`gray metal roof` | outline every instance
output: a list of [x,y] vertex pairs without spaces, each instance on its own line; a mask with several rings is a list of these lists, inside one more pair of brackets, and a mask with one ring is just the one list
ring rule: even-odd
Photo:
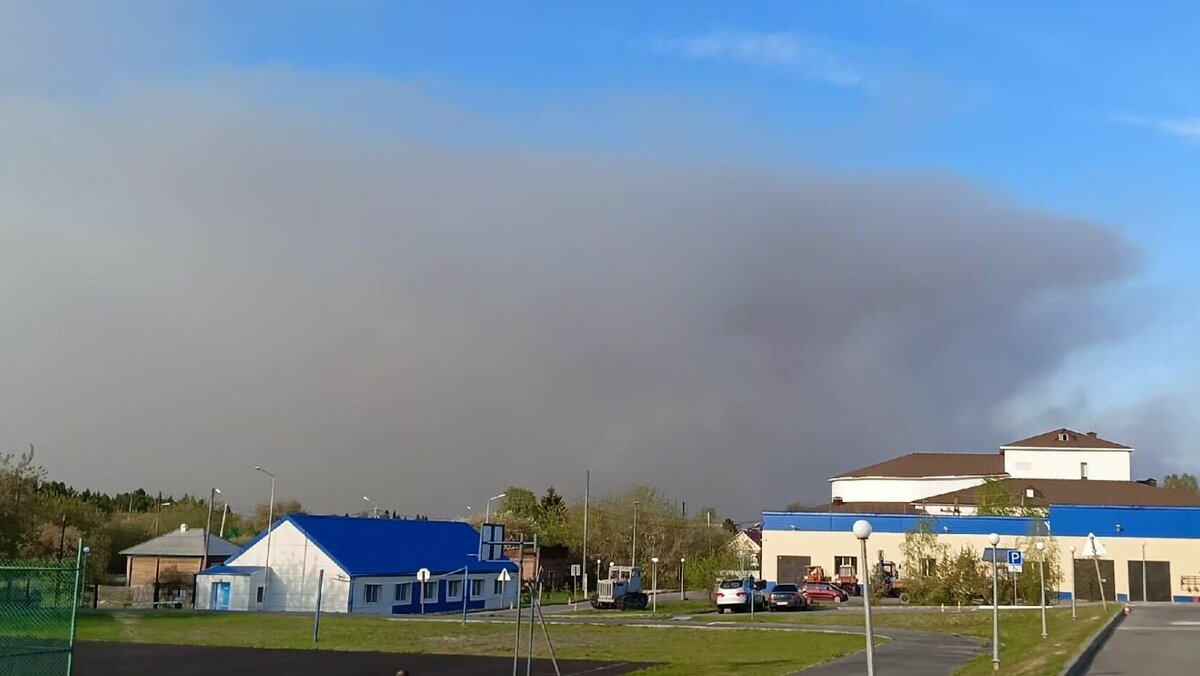
[[[189,529],[185,531],[176,530],[121,551],[120,554],[128,556],[177,556],[202,557],[204,553],[203,529]],[[240,551],[239,547],[213,534],[209,534],[208,556],[213,557],[228,557]]]

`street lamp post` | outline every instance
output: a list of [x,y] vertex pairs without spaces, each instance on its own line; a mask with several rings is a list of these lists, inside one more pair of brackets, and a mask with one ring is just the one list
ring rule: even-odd
[[483,529],[490,521],[490,505],[492,501],[506,497],[506,492],[489,498],[486,502],[485,511],[485,519],[480,528],[479,533],[479,545],[477,553],[478,554],[477,558],[482,561],[483,560],[483,553],[482,549],[483,545]]
[[600,569],[601,559],[597,557],[595,561],[596,567],[596,576],[595,578],[598,582],[600,579]]
[[1042,638],[1048,637],[1047,630],[1046,603],[1044,568],[1045,562],[1044,556],[1045,543],[1039,540],[1035,545],[1039,555],[1040,601]]
[[155,534],[156,536],[160,534],[160,524],[161,508],[165,506],[171,506],[173,503],[169,501],[167,502],[162,502],[160,501],[157,505],[156,511],[155,524]]
[[215,501],[215,496],[221,493],[219,488],[213,487],[210,492],[210,499],[208,505],[208,511],[204,536],[202,563],[201,569],[202,571],[208,567],[209,546],[209,541],[211,529],[212,515],[212,506]]
[[266,543],[264,585],[263,605],[262,609],[265,610],[269,607],[269,593],[271,576],[270,561],[270,557],[273,529],[273,511],[275,491],[276,476],[260,466],[255,466],[254,470],[269,476],[271,480]]
[[685,572],[686,568],[685,563],[686,559],[683,557],[680,558],[680,595],[681,600],[686,600]]
[[652,557],[651,560],[653,565],[652,570],[652,583],[653,587],[652,604],[652,611],[657,612],[657,565],[659,561],[659,557]]
[[871,614],[870,573],[867,556],[867,540],[873,531],[869,522],[865,520],[858,520],[853,524],[852,531],[854,535],[860,542],[861,558],[863,569],[863,593],[866,645],[867,675],[874,676],[874,652],[872,618]]
[[1072,545],[1069,549],[1071,554],[1072,562],[1072,595],[1071,599],[1072,619],[1076,620],[1076,602],[1077,590],[1075,570],[1075,556],[1076,548]]
[[1142,588],[1142,600],[1143,604],[1148,603],[1147,590],[1146,556],[1146,543],[1144,540],[1141,544],[1142,560],[1141,580]]
[[637,563],[637,520],[639,501],[635,500],[633,514],[633,526],[632,549],[632,560],[631,565],[636,567]]
[[378,519],[379,517],[379,512],[377,504],[367,496],[365,494],[362,499],[367,502],[372,506],[373,510],[373,518]]
[[993,640],[992,661],[994,670],[999,670],[1000,665],[999,652],[999,625],[998,602],[998,582],[997,549],[1000,539],[999,535],[995,533],[991,533],[988,537],[988,541],[992,549],[993,587]]

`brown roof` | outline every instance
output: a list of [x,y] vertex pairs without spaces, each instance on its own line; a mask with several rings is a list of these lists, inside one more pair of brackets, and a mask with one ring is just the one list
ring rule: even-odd
[[857,513],[869,514],[924,514],[912,504],[904,502],[840,502],[814,506],[803,511],[810,512]]
[[1018,441],[1008,443],[1000,448],[1036,448],[1099,449],[1132,450],[1130,447],[1100,438],[1093,432],[1082,433],[1065,428],[1050,431]]
[[939,453],[915,452],[839,475],[832,478],[857,477],[922,477],[945,476],[992,476],[1005,474],[1004,461],[1003,456],[997,453],[981,454],[963,453]]
[[[1016,504],[1021,504],[1022,498],[1026,500],[1025,504],[1042,507],[1054,504],[1112,505],[1133,506],[1200,506],[1200,494],[1188,490],[1160,488],[1132,481],[1081,480],[1015,478],[1002,479],[1003,486],[1011,493]],[[979,485],[922,499],[918,503],[976,505]],[[1033,488],[1034,498],[1025,498],[1027,488]]]

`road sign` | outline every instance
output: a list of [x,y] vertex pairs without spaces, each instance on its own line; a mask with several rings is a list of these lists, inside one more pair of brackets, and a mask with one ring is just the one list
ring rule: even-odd
[[1022,572],[1023,560],[1023,554],[1020,550],[1012,549],[1007,551],[1007,559],[1010,570],[1014,572]]
[[503,569],[500,573],[497,578],[498,581],[505,583],[511,580],[511,575],[507,569]]
[[421,568],[417,573],[417,577],[419,581],[423,583],[428,582],[431,577],[431,573],[429,569],[425,568]]
[[581,575],[581,564],[572,564],[570,568],[570,575],[573,577],[577,577]]
[[1084,558],[1098,558],[1107,554],[1106,550],[1100,542],[1095,537],[1094,533],[1089,533],[1087,537],[1087,541],[1082,550],[1080,555]]

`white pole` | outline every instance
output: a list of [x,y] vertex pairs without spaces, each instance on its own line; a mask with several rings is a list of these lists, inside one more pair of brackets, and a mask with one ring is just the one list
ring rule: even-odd
[[1094,535],[1089,534],[1089,540],[1091,544],[1091,556],[1093,560],[1104,611],[1107,612],[1107,603],[1104,591],[1103,579],[1102,579],[1098,562],[1098,555],[1094,540]]
[[1142,551],[1142,581],[1142,588],[1143,604],[1148,603],[1147,588],[1146,556],[1145,549],[1146,551],[1146,543],[1143,541],[1141,545]]
[[1076,548],[1071,545],[1070,550],[1072,562],[1072,612],[1072,618],[1073,620],[1077,619],[1076,610],[1077,584],[1076,585],[1075,564],[1076,558],[1075,556]]
[[271,478],[271,487],[270,491],[266,546],[264,580],[264,593],[262,610],[266,611],[269,607],[270,598],[269,593],[271,576],[270,561],[270,557],[273,529],[273,509],[275,493],[275,485],[276,479],[275,475],[259,466],[254,469],[267,475]]
[[586,470],[585,489],[585,500],[583,520],[582,556],[581,567],[583,595],[584,599],[589,598],[589,592],[588,577],[586,574],[588,560],[587,551],[588,520],[590,500],[590,469]]
[[653,588],[652,604],[652,612],[657,612],[657,564],[659,560],[657,556],[652,558],[653,568],[652,582],[654,589]]
[[681,600],[686,600],[686,594],[685,573],[686,569],[685,562],[685,558],[681,556],[680,561],[680,596]]
[[993,586],[993,645],[992,656],[993,670],[998,671],[1000,666],[999,649],[999,625],[998,602],[998,578],[997,555],[997,547],[1000,537],[995,533],[989,534],[989,540],[992,550]]
[[223,539],[225,530],[226,521],[226,517],[228,513],[229,509],[229,505],[228,501],[225,501],[222,512],[222,516],[221,521],[219,537]]
[[639,501],[635,500],[634,504],[633,519],[633,531],[632,554],[632,560],[631,565],[636,566],[637,564],[637,518]]
[[874,676],[874,652],[872,619],[870,597],[870,572],[867,557],[867,541],[872,531],[870,523],[864,520],[858,520],[853,526],[853,534],[859,539],[861,547],[861,557],[863,573],[863,591],[866,649],[867,671],[868,676]]
[[1044,559],[1045,543],[1040,541],[1036,543],[1036,548],[1038,552],[1039,564],[1041,620],[1042,638],[1047,638],[1046,596],[1045,592]]

